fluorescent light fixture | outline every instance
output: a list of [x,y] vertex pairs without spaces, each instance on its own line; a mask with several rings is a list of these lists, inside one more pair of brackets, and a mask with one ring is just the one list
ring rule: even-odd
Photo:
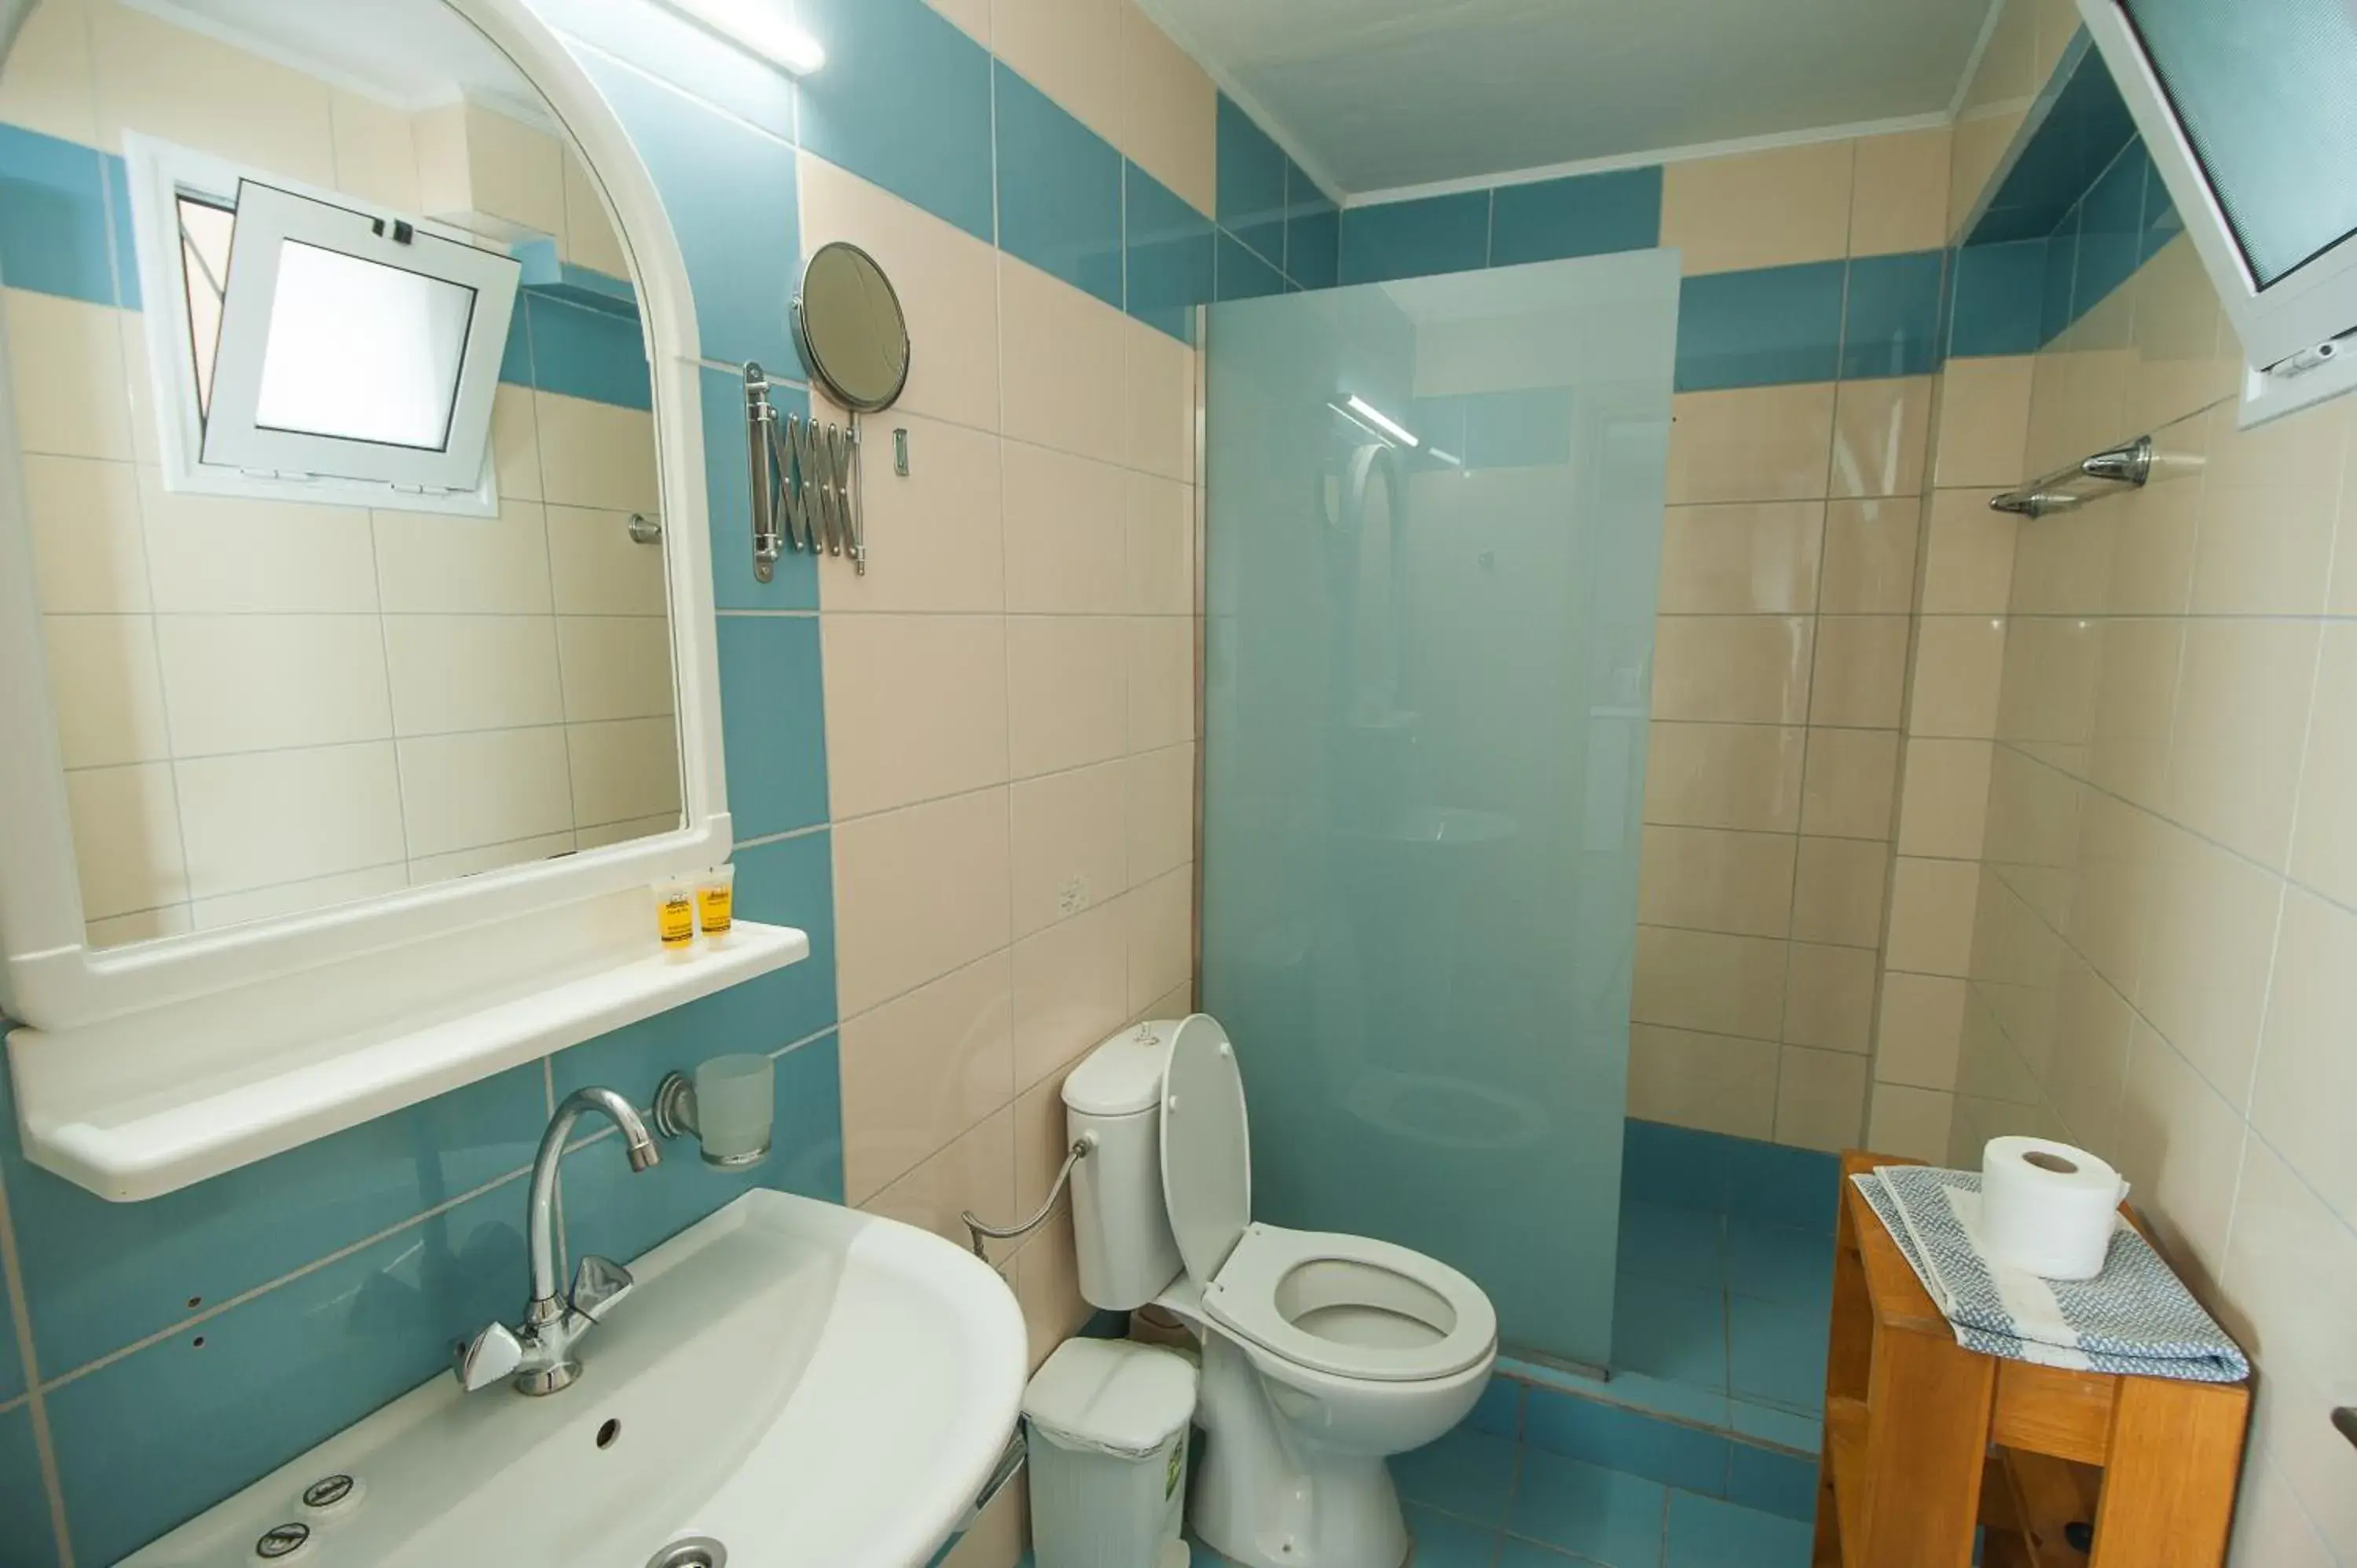
[[1420,447],[1422,444],[1417,436],[1355,394],[1347,397],[1350,412],[1411,449]]
[[670,7],[716,36],[797,78],[811,75],[822,69],[826,59],[823,48],[813,37],[790,18],[783,0],[664,0]]
[[1461,458],[1445,450],[1436,447],[1428,448],[1428,456],[1448,466],[1461,468],[1464,465]]

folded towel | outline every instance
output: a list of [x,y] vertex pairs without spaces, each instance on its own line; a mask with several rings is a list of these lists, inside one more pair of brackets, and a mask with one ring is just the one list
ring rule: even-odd
[[2117,1223],[2103,1273],[2086,1283],[2050,1281],[1990,1260],[1976,1236],[1981,1176],[1975,1172],[1894,1165],[1852,1177],[1954,1330],[1959,1345],[1981,1353],[2060,1368],[2213,1382],[2237,1382],[2250,1375],[2248,1360],[2139,1233],[2123,1219]]

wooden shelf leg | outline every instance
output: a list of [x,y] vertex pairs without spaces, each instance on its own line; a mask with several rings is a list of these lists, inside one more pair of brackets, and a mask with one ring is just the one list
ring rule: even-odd
[[1867,1446],[1867,1498],[1859,1549],[1848,1553],[1850,1568],[1970,1568],[1994,1395],[1996,1361],[1926,1334],[1895,1331],[1879,1334],[1875,1344]]
[[2212,1385],[2124,1376],[2118,1387],[2089,1568],[2218,1568],[2224,1561],[2248,1408],[2246,1391],[2239,1385]]

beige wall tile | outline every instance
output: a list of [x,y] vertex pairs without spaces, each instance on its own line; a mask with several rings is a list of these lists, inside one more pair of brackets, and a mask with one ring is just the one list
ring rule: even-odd
[[661,814],[676,821],[681,799],[675,725],[668,717],[567,725],[565,734],[576,821],[585,828]]
[[[564,832],[575,825],[568,753],[563,730],[553,727],[489,731],[401,740],[398,744],[399,800],[407,855],[422,857]],[[344,807],[298,806],[281,798],[282,811],[307,819],[294,837],[317,831],[309,819],[317,816],[336,836],[335,858],[349,858],[352,868],[402,860],[403,847],[373,823],[364,846],[350,823],[336,823]],[[191,828],[198,793],[188,779],[191,764],[178,767],[188,828]],[[280,752],[252,758],[213,758],[206,767],[236,760],[265,765],[280,757],[314,754]],[[355,757],[350,765],[374,785],[382,777],[375,764]],[[248,885],[296,880],[297,876],[249,875]],[[344,870],[346,865],[325,864],[299,875]],[[191,836],[191,866],[199,865]],[[258,868],[271,863],[258,858],[249,864]],[[363,753],[372,747],[339,748]]]
[[1781,1049],[1776,1106],[1776,1143],[1835,1152],[1857,1146],[1864,1130],[1868,1066],[1865,1057],[1787,1045]]
[[960,1216],[969,1210],[984,1216],[1013,1215],[1013,1112],[1010,1106],[998,1112],[860,1204],[866,1211],[901,1221],[965,1246],[970,1244],[970,1236]]
[[1807,768],[1803,789],[1800,827],[1804,832],[1830,837],[1869,839],[1886,843],[1890,836],[1897,771],[1898,736],[1895,731],[1813,728],[1809,731]]
[[845,1198],[858,1206],[1008,1103],[1014,1093],[1010,963],[1002,950],[842,1024],[840,1038]]
[[621,244],[598,181],[589,171],[576,149],[568,145],[564,157],[563,182],[565,258],[576,264],[619,277],[630,276],[630,260]]
[[864,532],[872,568],[866,575],[823,570],[818,574],[822,607],[827,611],[1000,611],[1006,606],[1001,441],[985,431],[934,421],[895,408],[891,420],[909,432],[911,471],[905,478],[893,474],[889,463],[877,462],[864,472]]
[[175,751],[182,757],[388,738],[393,732],[382,633],[373,618],[345,616],[167,616],[156,617],[156,635]]
[[27,455],[21,459],[21,479],[40,607],[50,614],[140,614],[152,608],[136,472],[130,463]]
[[875,615],[821,618],[830,801],[838,820],[977,789],[1007,779],[1008,698],[1006,624],[996,617]]
[[1026,780],[1012,789],[1013,918],[1017,938],[1121,896],[1128,888],[1125,763],[1114,762]]
[[1670,505],[1814,499],[1829,494],[1828,467],[1834,425],[1835,389],[1832,382],[1683,393],[1674,396],[1666,496]]
[[1014,1025],[1017,1086],[1028,1090],[1111,1036],[1129,1018],[1128,990],[1129,916],[1126,898],[1100,905],[1019,941],[1014,949]]
[[[533,508],[526,502],[501,510],[544,514],[547,554],[546,586],[561,614],[665,616],[669,606],[662,552],[630,539],[629,513],[572,507]],[[381,561],[383,553],[384,513],[374,513]],[[515,553],[519,599],[524,551],[520,545]]]
[[1195,351],[1160,330],[1125,316],[1115,319],[1123,348],[1125,431],[1122,459],[1131,467],[1171,479],[1192,483],[1195,478],[1195,387],[1197,362]]
[[1866,137],[1855,143],[1857,162],[1850,222],[1849,254],[1872,255],[1941,249],[1948,238],[1948,183],[1953,148],[1951,129],[1944,127]]
[[1805,614],[1816,608],[1820,543],[1827,509],[1820,502],[1797,502],[1669,508],[1664,514],[1659,610],[1663,614]]
[[1901,855],[1896,861],[1893,878],[1892,908],[1886,959],[1890,968],[1923,974],[1960,977],[1969,974],[1979,878],[1978,867],[1969,863],[1921,859]]
[[1876,1153],[1940,1164],[1946,1161],[1953,1113],[1953,1094],[1886,1082],[1873,1084],[1867,1145]]
[[2314,623],[2195,618],[2188,623],[2169,757],[2168,815],[2269,866],[2281,867],[2287,857],[2313,691],[2317,682],[2319,628]]
[[542,468],[542,499],[551,502],[659,515],[662,512],[651,417],[643,412],[537,391],[533,396]]
[[1639,893],[1639,919],[1644,923],[1758,936],[1782,937],[1788,933],[1793,896],[1794,839],[1783,834],[1749,833],[1678,827],[1644,828]]
[[1781,1028],[1787,943],[1776,940],[1720,935],[1641,925],[1637,936],[1632,1018],[1638,1022],[1760,1039],[1773,1039]]
[[1194,855],[1194,805],[1196,784],[1196,747],[1184,744],[1135,756],[1125,762],[1126,842],[1129,874],[1133,883],[1149,880],[1190,861]]
[[1882,842],[1824,837],[1803,837],[1798,841],[1792,933],[1796,940],[1870,949],[1879,946],[1889,859],[1889,848]]
[[1127,749],[1135,753],[1178,745],[1194,738],[1196,676],[1195,659],[1196,623],[1189,618],[1165,617],[1131,617],[1128,623],[1128,699]]
[[[893,423],[903,410],[982,429],[997,429],[1000,421],[998,259],[993,246],[804,150],[797,157],[801,234],[805,254],[832,241],[851,241],[874,255],[895,282],[917,350]],[[918,431],[911,428],[912,469],[920,469],[930,459]],[[1039,288],[1022,290],[1025,303],[1036,310],[1048,308]],[[1036,273],[1025,281],[1048,282]]]
[[1656,720],[1795,724],[1805,718],[1813,623],[1804,617],[1664,617],[1657,625],[1652,714]]
[[[347,91],[331,90],[330,103],[336,189],[405,212],[419,212],[418,166],[410,115],[397,108]],[[603,269],[615,275],[627,275],[626,269],[608,266]]]
[[2178,829],[2163,828],[2158,881],[2151,891],[2150,929],[2138,989],[2132,998],[2147,1019],[2237,1112],[2244,1107],[2265,1006],[2276,927],[2285,887],[2279,878]]
[[2247,431],[2237,428],[2239,407],[2225,402],[2208,414],[2207,459],[2201,477],[2201,514],[2194,560],[2191,610],[2196,614],[2312,615],[2324,609],[2350,421],[2338,407],[2313,410]]
[[1129,626],[1120,618],[1010,617],[1006,623],[1009,752],[1014,776],[1023,778],[1114,758],[1129,750]]
[[[375,594],[387,612],[549,616],[554,611],[550,510],[525,499],[503,499],[496,519],[447,518],[412,512],[371,511],[368,516],[374,544]],[[566,612],[664,614],[661,553],[628,541],[626,514],[562,507],[558,533],[565,545]],[[651,564],[654,603],[625,604],[617,593],[619,575],[608,569],[607,553],[618,547]],[[366,604],[368,587],[356,581],[349,596],[355,608]],[[194,545],[212,532],[199,518]]]
[[1811,725],[1895,728],[1900,722],[1905,682],[1909,623],[1905,616],[1824,616],[1817,621],[1815,658],[1807,716]]
[[1006,945],[1011,934],[1008,897],[1010,869],[1008,793],[1002,787],[836,824],[834,836],[839,1004],[845,1016],[854,1015]]
[[1126,1004],[1130,1015],[1136,1015],[1169,992],[1188,983],[1194,969],[1193,875],[1190,864],[1142,885],[1126,903],[1129,924],[1129,975]]
[[0,121],[63,139],[93,145],[97,141],[94,109],[94,81],[91,65],[86,18],[81,0],[45,0],[30,9],[0,71]]
[[[1029,1538],[1028,1487],[1006,1487],[943,1559],[942,1568],[1016,1568],[1026,1550]],[[978,11],[987,11],[979,0],[961,0]],[[939,6],[944,0],[932,0]]]
[[1980,857],[1984,841],[1993,749],[1988,742],[1917,737],[1908,743],[1900,811],[1899,848],[1905,854],[1971,860]]
[[1126,476],[1126,545],[1129,594],[1126,607],[1135,615],[1193,615],[1196,596],[1194,488],[1156,476],[1133,472]]
[[1128,606],[1128,495],[1133,476],[1119,467],[1016,441],[1003,443],[1007,610],[1014,613],[1118,614]]
[[1686,275],[1836,259],[1847,253],[1855,144],[1844,140],[1744,155],[1673,162],[1664,167],[1661,243],[1682,252]]
[[2007,489],[2029,478],[2027,452],[2034,355],[1951,359],[1943,368],[1934,482],[1942,488]]
[[1124,69],[1127,126],[1123,150],[1151,175],[1207,216],[1216,210],[1216,128],[1217,88],[1203,69],[1137,7],[1123,0],[1125,14]]
[[1985,739],[1995,735],[2005,653],[2005,622],[1997,617],[1926,615],[1920,618],[1909,727],[1913,735]]
[[[66,776],[66,788],[84,917],[92,921],[184,902],[190,893],[173,769],[163,763],[81,770]],[[392,819],[397,835],[398,814]]]
[[130,461],[134,455],[121,313],[112,308],[18,288],[0,290],[10,356],[9,370],[17,447],[21,453]]
[[2126,1080],[2115,1159],[2121,1171],[2139,1191],[2141,1206],[2173,1257],[2197,1264],[2213,1281],[2222,1268],[2245,1128],[2242,1119],[2163,1038],[2141,1025],[2135,1029]]
[[1127,0],[991,0],[990,38],[995,53],[1028,82],[1125,153],[1132,145],[1127,134],[1130,118],[1124,70],[1132,6]]
[[2025,106],[2003,109],[1960,120],[1954,128],[1954,148],[1951,169],[1949,224],[1952,240],[1961,235],[1967,219],[1975,212],[1979,199],[2026,119]]
[[[381,624],[382,662],[391,680],[393,729],[404,736],[559,724],[565,717],[555,624],[549,616],[390,616]],[[349,693],[334,692],[330,701],[349,701]],[[237,618],[276,622],[299,618]]]
[[557,636],[566,718],[576,723],[670,714],[675,705],[668,624],[655,617],[558,617]]
[[1656,722],[1650,725],[1644,819],[1649,823],[1777,832],[1795,832],[1799,824],[1806,731],[1797,726]]
[[1834,500],[1826,511],[1824,574],[1818,607],[1826,614],[1907,614],[1912,610],[1921,505],[1912,499]]
[[1950,1090],[1955,1083],[1964,1025],[1967,983],[1964,979],[1918,974],[1893,971],[1883,975],[1874,1072],[1879,1081],[1935,1090]]
[[42,624],[49,684],[63,763],[68,769],[169,760],[171,752],[154,619],[146,616],[76,615],[45,617]]
[[1870,950],[1795,942],[1791,947],[1782,1039],[1788,1043],[1863,1054],[1870,1049],[1875,1009],[1876,956]]
[[1838,496],[1916,497],[1922,488],[1933,383],[1928,376],[1842,381],[1837,392],[1830,479],[1831,493]]
[[1975,490],[1942,490],[1933,492],[1926,535],[1921,610],[1925,614],[1975,614],[1998,617],[2007,609],[2010,596],[2018,523],[2015,518],[1988,510],[1986,492]]
[[998,262],[1002,419],[1008,436],[1108,462],[1124,462],[1129,446],[1125,319],[1112,307],[1007,255]]
[[141,131],[279,175],[326,188],[334,185],[328,88],[292,69],[123,5],[98,2],[86,6],[97,92],[97,143],[120,148],[124,130]]
[[2344,903],[2357,905],[2357,815],[2349,806],[2357,797],[2357,628],[2334,623],[2324,628],[2313,710],[2306,728],[2306,752],[2299,782],[2297,822],[2288,859],[2294,878]]
[[[397,768],[392,744],[372,742],[347,746],[212,757],[181,762],[173,768],[191,897],[206,897],[400,862],[404,857],[404,785],[411,772],[408,758]],[[497,819],[531,815],[508,809],[521,801],[528,806],[540,792],[543,777],[514,755],[486,757],[500,746],[468,746],[467,736],[449,742],[413,742],[419,778],[409,843],[424,854],[549,830],[546,822],[500,832]],[[498,792],[472,789],[468,770],[494,761],[521,771]],[[468,830],[488,821],[494,829],[471,838]],[[447,758],[447,768],[427,766]],[[92,908],[92,916],[116,910]]]
[[1629,1114],[1638,1118],[1737,1136],[1765,1140],[1773,1137],[1776,1078],[1780,1047],[1773,1043],[1640,1024],[1631,1026],[1629,1070]]

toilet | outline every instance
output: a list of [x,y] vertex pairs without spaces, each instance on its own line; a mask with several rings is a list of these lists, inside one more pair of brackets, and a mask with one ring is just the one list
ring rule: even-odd
[[1193,1530],[1217,1553],[1252,1568],[1398,1568],[1410,1544],[1385,1458],[1437,1440],[1469,1412],[1487,1384],[1496,1355],[1496,1314],[1481,1290],[1465,1274],[1415,1251],[1369,1238],[1288,1230],[1253,1221],[1246,1107],[1233,1046],[1219,1022],[1201,1014],[1129,1028],[1097,1047],[1062,1086],[1070,1138],[1091,1145],[1073,1175],[1074,1219],[1082,1294],[1095,1307],[1121,1312],[1154,1305],[1177,1316],[1201,1344],[1203,1365],[1197,1419],[1209,1435],[1191,1500]]

